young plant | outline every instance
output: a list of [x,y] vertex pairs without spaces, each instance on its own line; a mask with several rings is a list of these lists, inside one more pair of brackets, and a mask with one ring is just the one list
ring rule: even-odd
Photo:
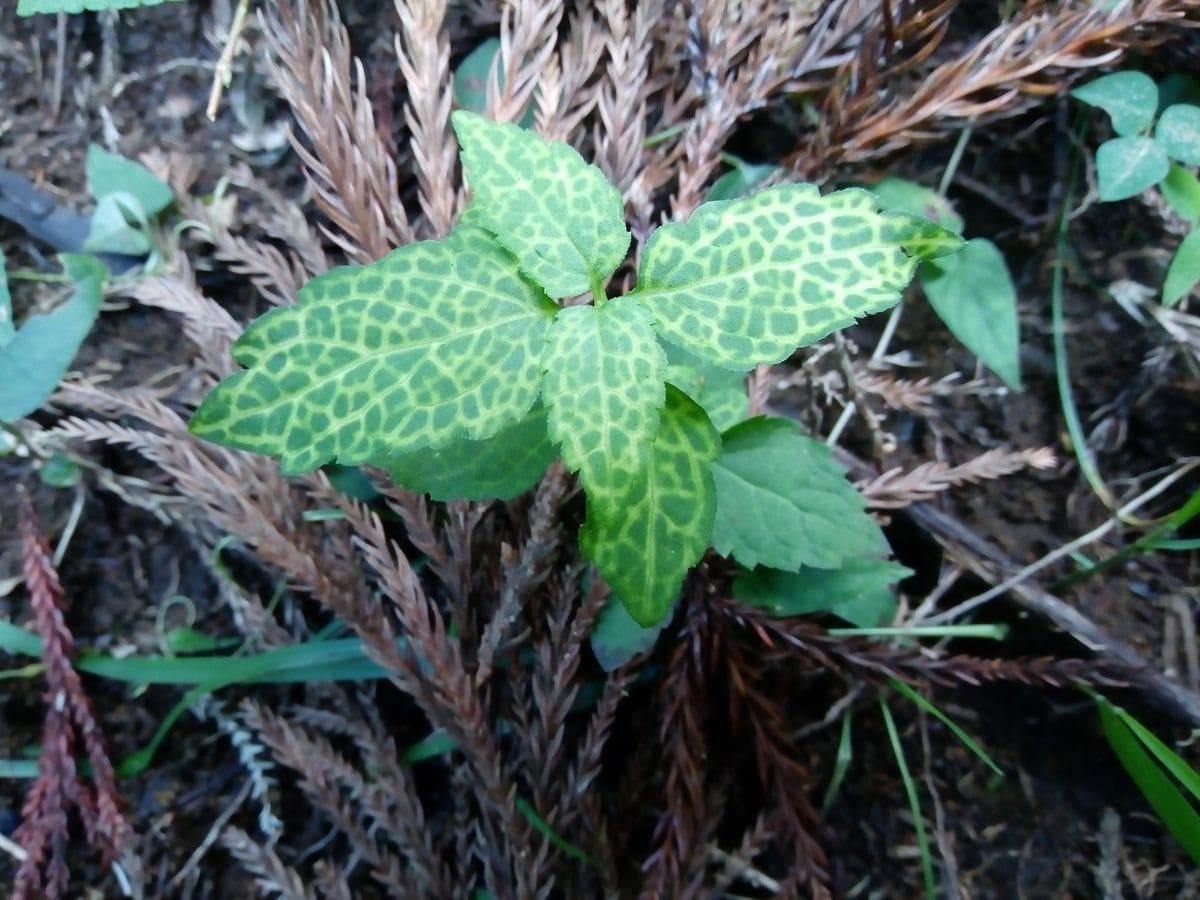
[[[1017,295],[1009,269],[999,248],[987,238],[968,239],[959,252],[943,259],[922,262],[917,268],[917,278],[932,308],[953,335],[1014,390],[1021,390],[1019,324]],[[919,184],[903,179],[889,177],[870,187],[883,208],[903,210],[929,218],[956,234],[963,234],[964,222],[941,194]]]
[[67,300],[47,313],[29,316],[19,328],[15,326],[4,260],[0,254],[0,386],[0,423],[11,423],[37,410],[59,384],[99,314],[105,284],[110,274],[104,259],[126,262],[155,252],[154,236],[157,216],[175,200],[170,188],[139,164],[92,145],[88,149],[86,168],[88,186],[97,202],[83,246],[87,253],[62,253],[65,280],[73,281],[75,290]]
[[1200,85],[1192,79],[1176,76],[1157,84],[1147,75],[1137,70],[1110,74],[1074,89],[1071,93],[1078,100],[1107,112],[1117,136],[1103,143],[1096,151],[1096,170],[1100,200],[1109,201],[1125,200],[1155,186],[1178,215],[1193,228],[1178,246],[1167,273],[1163,290],[1163,304],[1172,305],[1187,295],[1200,279],[1200,231],[1194,229],[1200,218],[1200,183],[1193,169],[1200,164]]
[[[604,286],[630,249],[620,193],[569,146],[459,110],[452,117],[473,202],[447,238],[403,246],[373,264],[336,269],[307,283],[294,307],[272,310],[254,322],[232,348],[244,369],[222,381],[197,409],[189,425],[195,434],[231,446],[278,456],[285,474],[296,474],[330,462],[385,467],[398,483],[441,499],[510,497],[530,487],[557,455],[580,478],[588,504],[580,544],[639,625],[652,626],[668,612],[687,571],[710,545],[751,565],[839,567],[845,559],[887,550],[827,448],[806,439],[790,423],[758,417],[719,433],[705,409],[675,382],[666,345],[680,348],[701,364],[737,373],[786,358],[793,350],[896,303],[919,261],[957,249],[960,238],[910,213],[878,211],[870,193],[851,189],[822,196],[812,185],[782,185],[743,199],[704,204],[688,220],[659,227],[645,245],[636,289],[610,300]],[[695,375],[696,369],[677,359],[675,372]],[[591,303],[558,303],[590,294]]]

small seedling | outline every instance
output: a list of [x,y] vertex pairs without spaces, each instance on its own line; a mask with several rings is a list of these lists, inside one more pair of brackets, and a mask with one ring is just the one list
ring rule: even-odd
[[[76,288],[69,298],[48,313],[29,316],[19,328],[15,327],[4,259],[0,254],[0,386],[0,423],[11,423],[37,410],[58,385],[98,316],[109,269],[95,254],[114,254],[136,257],[154,253],[157,216],[175,200],[171,189],[142,166],[91,144],[87,154],[86,170],[88,184],[97,204],[83,248],[89,252],[61,254],[65,276]],[[29,277],[53,280],[59,276],[25,275]]]
[[[957,250],[959,237],[911,213],[879,211],[872,195],[856,188],[823,196],[811,185],[780,185],[742,199],[703,204],[687,221],[665,225],[650,235],[633,292],[610,300],[605,285],[630,249],[620,193],[571,147],[459,110],[453,119],[473,200],[456,229],[444,239],[402,246],[377,263],[334,270],[307,283],[294,307],[272,310],[251,325],[231,350],[246,369],[223,380],[196,410],[190,429],[206,439],[279,457],[285,474],[297,474],[330,462],[382,466],[401,484],[443,498],[512,496],[530,487],[556,455],[579,475],[588,503],[580,544],[640,626],[654,625],[669,611],[685,574],[711,545],[751,566],[838,568],[846,559],[886,553],[886,545],[828,450],[787,423],[760,417],[736,424],[722,435],[698,400],[670,381],[673,363],[664,345],[676,346],[704,365],[737,374],[763,363],[777,363],[804,345],[896,303],[920,260]],[[591,303],[558,303],[587,295]]]
[[[917,278],[932,308],[953,335],[1014,390],[1020,390],[1020,346],[1017,295],[1008,267],[1000,250],[993,242],[984,238],[970,238],[957,253],[941,259],[924,261],[917,268]],[[928,218],[956,234],[963,234],[964,222],[942,195],[926,187],[903,179],[888,177],[871,187],[884,209],[902,210]]]
[[1174,211],[1193,228],[1182,240],[1169,266],[1163,289],[1163,304],[1177,304],[1200,280],[1200,232],[1194,229],[1200,218],[1200,182],[1192,168],[1200,164],[1200,85],[1191,79],[1174,77],[1157,84],[1147,75],[1137,70],[1110,74],[1072,90],[1072,96],[1089,105],[1103,109],[1108,114],[1117,136],[1103,143],[1096,151],[1096,170],[1100,200],[1111,201],[1131,198],[1156,185]]

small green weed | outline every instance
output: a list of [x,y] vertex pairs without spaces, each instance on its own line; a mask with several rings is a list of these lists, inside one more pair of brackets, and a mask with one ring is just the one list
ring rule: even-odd
[[1156,813],[1196,865],[1200,864],[1200,774],[1132,715],[1095,692],[1088,691],[1097,705],[1103,730],[1113,751]]
[[1194,229],[1200,218],[1200,182],[1192,168],[1200,164],[1200,82],[1178,75],[1156,84],[1149,76],[1136,70],[1110,74],[1074,89],[1071,93],[1076,99],[1107,112],[1117,136],[1103,143],[1096,151],[1096,170],[1100,200],[1111,201],[1131,198],[1156,185],[1169,206],[1193,228],[1182,240],[1169,266],[1163,289],[1163,304],[1172,305],[1188,294],[1200,278],[1200,232]]
[[[65,275],[61,280],[73,282],[75,290],[69,298],[48,313],[29,316],[18,329],[15,325],[8,283],[9,275],[0,254],[0,383],[5,386],[0,398],[0,423],[11,423],[37,410],[58,385],[98,316],[109,269],[95,253],[153,257],[160,251],[156,240],[158,216],[175,201],[171,189],[141,165],[92,144],[87,152],[86,169],[88,186],[97,203],[83,248],[89,252],[61,254]],[[11,273],[32,280],[56,280],[60,277],[33,273]]]
[[[956,251],[962,240],[934,223],[904,212],[879,212],[872,194],[854,188],[823,196],[811,185],[780,185],[742,199],[705,203],[687,221],[662,226],[647,241],[635,290],[610,300],[604,286],[630,249],[620,194],[571,147],[459,110],[453,119],[474,201],[447,238],[404,246],[372,264],[337,269],[307,283],[295,307],[272,310],[250,326],[231,351],[246,369],[220,382],[192,417],[191,431],[215,442],[278,456],[285,474],[296,474],[330,462],[380,465],[399,483],[441,499],[515,496],[533,484],[556,455],[579,474],[588,502],[580,544],[640,626],[656,625],[672,606],[684,575],[710,545],[750,566],[838,568],[852,558],[883,556],[887,545],[827,449],[784,421],[755,417],[718,432],[712,420],[729,423],[727,383],[707,377],[719,369],[731,379],[896,303],[920,260]],[[710,413],[673,378],[714,406]],[[559,304],[588,293],[591,304]],[[663,343],[689,355],[672,358]]]

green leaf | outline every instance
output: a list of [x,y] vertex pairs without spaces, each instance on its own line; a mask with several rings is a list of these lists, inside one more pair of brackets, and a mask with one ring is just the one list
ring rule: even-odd
[[1189,104],[1175,104],[1165,110],[1156,125],[1154,139],[1166,152],[1171,158],[1187,165],[1200,165],[1200,107]]
[[[453,75],[455,107],[479,114],[486,113],[487,83],[493,63],[496,59],[501,46],[499,38],[492,37],[483,41],[462,60]],[[534,122],[532,104],[528,104],[518,123],[522,128],[531,128]],[[505,78],[502,63],[497,61],[499,85],[504,86]]]
[[1178,216],[1194,225],[1200,222],[1200,179],[1190,171],[1177,164],[1172,164],[1165,179],[1158,186],[1164,198]]
[[588,496],[588,516],[579,538],[585,556],[594,562],[637,623],[645,628],[662,621],[677,596],[684,576],[708,548],[717,502],[710,464],[720,453],[721,439],[700,407],[683,393],[668,385],[659,427],[646,464],[631,482],[627,500],[619,511],[598,509]]
[[653,314],[659,334],[714,364],[743,371],[763,362],[774,363],[786,358],[796,347],[806,345],[867,315],[893,306],[911,277],[917,262],[903,251],[908,242],[930,248],[939,241],[948,247],[961,242],[931,223],[920,223],[903,213],[878,213],[873,195],[853,188],[822,197],[812,185],[781,185],[744,199],[703,204],[686,222],[664,225],[651,236],[644,251],[639,284],[632,296]]
[[646,627],[641,626],[632,618],[622,602],[615,593],[611,593],[600,613],[590,636],[590,644],[600,666],[607,672],[612,672],[628,662],[634,657],[652,648],[662,631],[670,621],[670,615],[664,615],[656,624]]
[[948,257],[923,263],[917,271],[929,303],[954,336],[1015,390],[1021,390],[1017,295],[1004,257],[995,245],[986,239],[976,238],[968,241],[958,253]]
[[[1178,788],[1166,775],[1144,747],[1145,742],[1118,713],[1116,708],[1104,698],[1096,696],[1103,730],[1115,754],[1156,813],[1196,864],[1200,866],[1200,815]],[[1180,764],[1187,766],[1180,758]]]
[[731,555],[748,568],[760,565],[794,572],[804,566],[835,570],[853,558],[884,555],[888,547],[878,526],[866,512],[863,498],[846,479],[827,446],[802,435],[794,423],[778,418],[756,417],[732,428],[723,435],[723,454],[713,467],[718,497],[718,508],[711,545],[722,555]]
[[929,188],[909,180],[889,176],[867,188],[876,198],[881,209],[902,211],[927,219],[956,234],[962,235],[964,224],[963,219],[944,196]]
[[93,11],[118,10],[157,5],[169,0],[18,0],[17,15],[26,16],[43,13],[78,13],[84,11]]
[[48,486],[59,488],[73,487],[82,480],[82,471],[80,467],[75,461],[60,453],[54,453],[38,468],[38,474],[41,481]]
[[550,331],[542,359],[545,377],[541,394],[549,412],[548,424],[551,437],[561,445],[563,460],[572,471],[578,471],[588,497],[597,509],[617,509],[644,467],[659,424],[659,412],[663,405],[667,360],[655,334],[648,313],[623,297],[601,306],[575,306],[560,310]]
[[718,201],[735,199],[749,194],[770,177],[784,171],[780,166],[772,164],[756,164],[748,163],[730,154],[724,154],[723,159],[730,164],[733,168],[715,180],[707,192],[705,199],[709,201]]
[[749,400],[745,384],[745,374],[708,363],[673,344],[668,344],[665,349],[668,361],[666,380],[687,394],[702,407],[718,431],[723,431],[744,420],[749,414]]
[[1158,89],[1151,77],[1141,72],[1129,71],[1115,73],[1101,77],[1074,89],[1070,92],[1073,97],[1089,105],[1102,109],[1110,115],[1115,133],[1122,136],[1133,135],[1148,129],[1153,121],[1158,99]]
[[1172,306],[1187,296],[1200,278],[1200,230],[1193,230],[1185,236],[1177,249],[1167,273],[1163,291],[1163,304]]
[[498,433],[482,441],[461,440],[436,450],[425,450],[387,457],[375,463],[387,470],[393,481],[411,490],[428,494],[435,500],[467,499],[472,500],[510,499],[526,491],[538,481],[557,454],[557,449],[548,437],[545,411],[536,405],[532,414],[517,422],[504,426]]
[[84,244],[84,250],[96,253],[110,253],[134,256],[143,256],[149,253],[152,246],[146,232],[149,224],[132,194],[117,192],[104,196],[99,200],[90,220],[89,231]]
[[1150,137],[1119,137],[1106,142],[1099,147],[1096,154],[1097,175],[1100,199],[1106,201],[1122,200],[1136,195],[1162,180],[1169,172],[1170,162],[1164,149]]
[[273,310],[252,323],[231,351],[247,369],[223,380],[196,410],[189,427],[198,436],[234,447],[280,456],[284,474],[296,474],[333,460],[352,465],[414,450],[447,446],[464,437],[482,441],[525,415],[535,402],[541,378],[540,357],[555,305],[521,276],[514,259],[483,230],[459,227],[445,239],[402,246],[375,264],[334,269],[304,286],[298,306]]
[[148,217],[159,213],[174,201],[174,195],[170,188],[142,165],[107,151],[95,144],[89,144],[85,166],[90,193],[99,201],[112,194],[121,193],[132,195],[141,211]]
[[743,574],[734,584],[734,594],[738,599],[768,609],[773,615],[789,617],[822,612],[829,612],[858,627],[868,628],[892,623],[895,615],[896,602],[890,586],[912,574],[912,570],[895,563],[879,559],[859,558],[846,560],[838,569],[819,569],[805,566],[795,573],[760,567]]
[[75,283],[75,291],[69,299],[49,313],[33,316],[26,320],[0,352],[0,421],[12,422],[37,410],[58,385],[98,315],[103,296],[103,286],[108,274],[107,267],[98,259],[89,255],[63,254],[61,258],[66,272]]
[[0,250],[0,352],[9,343],[16,333],[4,254]]
[[549,142],[512,124],[498,124],[473,113],[460,110],[451,115],[462,150],[462,162],[472,195],[473,220],[488,229],[518,260],[523,271],[556,299],[598,290],[625,257],[631,237],[623,222],[623,199],[598,168],[588,165],[573,148],[562,142]]

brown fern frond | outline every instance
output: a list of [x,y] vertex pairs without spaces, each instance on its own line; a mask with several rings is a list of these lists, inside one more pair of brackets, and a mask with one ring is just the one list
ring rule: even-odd
[[260,12],[260,22],[273,55],[271,69],[274,80],[314,149],[293,137],[293,146],[304,164],[306,176],[316,203],[334,226],[326,233],[353,261],[366,262],[383,257],[394,247],[413,241],[412,231],[399,197],[396,165],[377,131],[361,62],[351,55],[349,40],[336,6],[331,0],[314,3],[278,3]]
[[[546,67],[554,55],[558,30],[564,11],[563,0],[511,0],[503,5],[500,32],[500,49],[496,56],[488,79],[486,107],[488,116],[500,122],[518,122],[530,102]],[[502,71],[505,75],[502,85],[499,76]]]
[[705,787],[705,761],[708,736],[705,726],[708,665],[714,638],[708,603],[692,602],[687,605],[685,623],[678,637],[660,690],[663,708],[660,741],[666,758],[665,809],[658,817],[653,836],[655,848],[642,866],[646,876],[642,891],[642,897],[680,896],[684,886],[693,880],[703,863],[701,838],[709,821]]
[[593,81],[593,76],[603,56],[604,45],[592,12],[587,8],[574,11],[570,16],[567,35],[547,62],[541,74],[536,97],[535,129],[547,139],[570,142],[584,120],[595,107],[599,88]]
[[936,399],[984,391],[989,389],[986,383],[975,381],[960,384],[960,373],[952,373],[936,380],[926,377],[915,380],[896,378],[891,376],[860,371],[856,366],[854,376],[858,388],[861,392],[879,397],[889,408],[903,410],[925,417],[932,416],[936,410]]
[[497,652],[521,612],[524,600],[545,583],[550,574],[561,537],[559,514],[568,489],[567,474],[561,465],[553,465],[538,486],[530,515],[529,533],[517,552],[505,544],[500,547],[503,578],[498,604],[492,618],[484,629],[477,656],[476,683],[481,685],[490,677]]
[[526,824],[517,816],[514,787],[507,773],[473,678],[467,673],[459,640],[449,637],[442,614],[425,594],[412,567],[398,546],[388,538],[377,516],[341,495],[329,496],[345,513],[354,533],[354,542],[362,550],[367,564],[377,575],[412,651],[396,660],[397,686],[413,697],[434,726],[452,735],[475,775],[471,783],[481,811],[476,821],[492,854],[489,858],[493,870],[488,877],[498,884],[516,884],[518,895],[527,887],[527,873],[518,861],[532,858]]
[[239,828],[228,826],[221,832],[221,844],[254,878],[261,896],[289,900],[317,900],[317,895],[299,874],[281,861],[273,848],[261,845]]
[[459,197],[454,176],[456,160],[456,144],[450,132],[449,120],[453,98],[453,82],[449,72],[450,47],[444,24],[447,8],[446,0],[394,0],[401,27],[395,38],[395,52],[408,95],[405,107],[405,118],[411,137],[411,151],[419,188],[419,201],[427,223],[426,231],[433,237],[444,237],[450,230],[456,217]]
[[[82,820],[89,844],[98,851],[106,868],[124,851],[133,833],[122,812],[114,770],[105,751],[90,704],[71,659],[74,654],[74,640],[64,620],[65,595],[32,504],[23,488],[17,491],[17,501],[23,573],[34,615],[34,629],[43,642],[42,659],[47,688],[45,693],[46,709],[37,777],[26,796],[14,839],[26,852],[19,868],[12,897],[16,900],[38,897],[57,898],[65,896],[70,874],[67,852],[69,811],[73,806]],[[93,772],[89,783],[81,780],[74,761],[80,743]]]
[[753,735],[753,745],[760,784],[768,801],[777,811],[776,817],[781,833],[775,835],[781,849],[790,848],[789,880],[804,888],[805,895],[817,898],[830,898],[827,854],[810,832],[819,826],[819,815],[809,800],[807,792],[812,779],[800,760],[801,754],[788,734],[785,712],[779,702],[761,682],[770,676],[746,655],[746,649],[739,641],[725,641],[723,654],[729,689],[730,717],[735,726],[744,719]]
[[1043,447],[1012,451],[999,448],[987,451],[958,466],[951,466],[943,462],[924,463],[907,472],[899,468],[890,470],[859,486],[869,506],[878,509],[897,509],[932,499],[937,493],[959,485],[972,484],[1009,475],[1026,468],[1045,471],[1058,464],[1053,448]]
[[422,890],[429,886],[423,881],[422,860],[408,855],[413,849],[401,843],[406,834],[368,826],[369,816],[364,815],[363,805],[379,806],[370,800],[371,791],[378,789],[367,784],[359,772],[323,738],[296,727],[259,704],[247,700],[242,707],[244,718],[272,750],[278,760],[300,774],[300,788],[312,803],[329,817],[346,836],[354,850],[371,865],[371,876],[386,890],[410,896],[435,896]]
[[[142,391],[111,391],[83,382],[65,384],[57,396],[60,402],[102,413],[132,415],[155,431],[116,427],[98,428],[79,419],[69,419],[49,434],[68,437],[124,442],[168,474],[179,493],[190,501],[193,510],[192,523],[210,534],[232,534],[253,548],[261,561],[282,571],[291,585],[308,593],[373,639],[382,642],[383,618],[360,569],[346,563],[352,554],[344,524],[326,522],[324,527],[303,521],[303,494],[281,476],[275,461],[201,442],[190,434],[182,417],[157,398]],[[341,530],[341,539],[331,539]]]
[[906,147],[939,139],[969,120],[987,121],[1023,111],[1046,96],[1060,92],[1068,82],[1063,76],[1070,72],[1114,63],[1130,46],[1146,46],[1162,40],[1165,29],[1198,24],[1200,5],[1193,0],[1127,0],[1114,4],[1069,4],[1049,8],[1037,5],[969,45],[961,56],[940,63],[930,71],[905,80],[875,65],[875,47],[869,42],[843,68],[829,93],[816,137],[787,162],[800,178],[811,179],[835,165],[883,157]]
[[189,262],[183,254],[178,254],[173,262],[173,271],[169,274],[139,278],[125,288],[125,293],[133,299],[146,306],[168,310],[182,316],[184,334],[198,350],[205,372],[214,378],[220,378],[232,373],[234,366],[228,352],[230,344],[242,333],[242,327],[229,313],[199,290]]
[[766,655],[794,663],[796,652],[809,657],[826,670],[863,679],[881,686],[893,678],[915,685],[929,683],[941,686],[974,686],[993,681],[1010,681],[1025,684],[1061,687],[1082,683],[1100,687],[1128,686],[1140,673],[1126,665],[1102,659],[1062,658],[994,659],[927,653],[924,649],[888,645],[866,638],[832,636],[818,625],[803,620],[774,618],[765,611],[722,598],[714,601],[714,611],[724,619],[756,637]]
[[647,85],[654,42],[651,37],[652,29],[659,24],[663,14],[663,0],[638,4],[631,16],[624,0],[607,0],[600,7],[606,25],[605,48],[608,59],[605,78],[599,93],[597,109],[599,121],[595,141],[597,148],[597,163],[611,182],[622,191],[628,208],[636,209],[649,200],[642,190],[635,190],[635,184],[644,167],[647,107]]

